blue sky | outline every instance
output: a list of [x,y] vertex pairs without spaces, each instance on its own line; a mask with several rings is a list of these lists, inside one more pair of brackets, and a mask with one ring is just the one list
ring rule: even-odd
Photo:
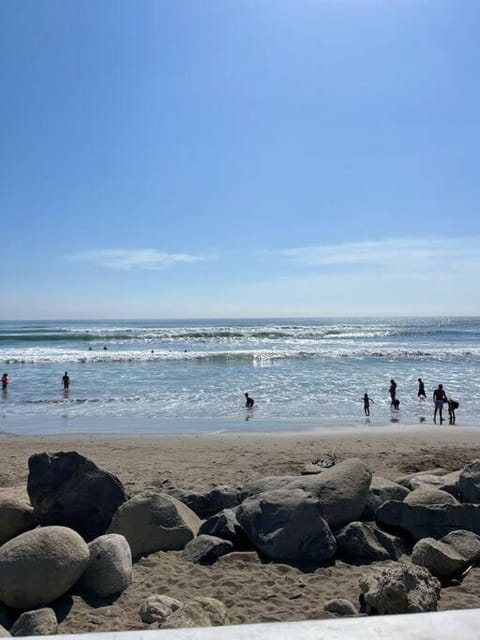
[[479,314],[480,241],[479,180],[480,103],[478,30],[480,5],[476,0],[215,0],[2,0],[0,7],[0,237],[3,268],[0,301],[0,318],[226,317],[403,314]]

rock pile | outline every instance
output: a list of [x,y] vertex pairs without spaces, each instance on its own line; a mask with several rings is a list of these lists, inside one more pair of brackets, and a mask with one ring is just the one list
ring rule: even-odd
[[[1,621],[14,636],[56,634],[58,624],[54,611],[47,606],[68,592],[112,599],[129,587],[132,580],[133,560],[157,551],[180,551],[184,561],[209,566],[226,554],[248,550],[266,561],[308,567],[334,563],[337,557],[361,565],[385,560],[389,562],[366,571],[359,582],[360,611],[370,615],[436,610],[442,586],[461,577],[480,557],[480,461],[474,461],[453,474],[441,469],[405,476],[394,482],[373,475],[361,460],[349,459],[311,474],[260,478],[237,489],[223,485],[203,494],[176,487],[165,480],[158,491],[144,491],[130,498],[119,480],[76,452],[35,455],[29,459],[28,493],[31,505],[16,491],[0,499],[0,603],[14,610],[13,620]],[[223,603],[211,598],[195,598],[184,603],[164,593],[150,596],[139,609],[139,620],[155,629],[228,624],[228,613]],[[323,605],[332,615],[358,615],[356,607],[349,601],[334,599]]]

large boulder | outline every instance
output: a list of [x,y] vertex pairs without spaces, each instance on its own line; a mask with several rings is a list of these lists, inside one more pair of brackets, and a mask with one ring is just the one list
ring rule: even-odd
[[395,482],[404,486],[411,490],[412,490],[411,481],[419,477],[430,476],[444,476],[449,473],[446,469],[442,468],[433,468],[431,469],[414,472],[400,476],[395,479]]
[[120,506],[113,519],[108,533],[117,533],[125,536],[130,546],[133,558],[156,551],[182,550],[189,541],[197,534],[201,522],[197,515],[185,505],[170,495],[146,491],[135,496]]
[[233,509],[224,509],[203,522],[200,527],[198,533],[200,535],[211,535],[231,542],[236,550],[240,550],[251,549],[251,544],[243,529],[239,524]]
[[105,533],[117,508],[129,498],[120,480],[113,475],[97,467],[93,461],[73,451],[52,454],[44,453],[31,455],[28,462],[29,470],[27,489],[37,519],[41,525],[60,525],[71,528],[80,533],[87,542]]
[[362,520],[373,520],[377,508],[386,501],[391,500],[397,500],[402,501],[409,493],[409,489],[404,486],[382,477],[373,475],[371,481],[370,487],[367,496],[365,507],[361,517]]
[[130,547],[125,537],[114,533],[102,535],[88,544],[90,556],[89,562],[80,582],[80,586],[90,592],[102,598],[123,592],[130,585],[132,577],[132,557]]
[[442,580],[446,580],[458,574],[465,569],[468,563],[465,558],[461,555],[451,546],[441,541],[430,538],[423,538],[416,543],[412,551],[412,562],[417,565],[425,567],[429,570],[431,574]]
[[452,531],[459,530],[471,531],[480,535],[480,505],[466,504],[451,505],[446,504],[426,506],[422,505],[411,505],[405,502],[389,501],[379,507],[376,512],[376,521],[380,526],[408,533],[416,540],[427,537],[440,538]]
[[332,557],[336,550],[335,539],[323,515],[322,507],[317,499],[300,489],[282,489],[274,491],[269,491],[245,500],[236,510],[237,519],[245,531],[252,544],[261,554],[270,559],[282,562],[297,564],[315,564],[324,562]]
[[361,592],[360,598],[362,609],[369,615],[379,614],[384,615],[436,611],[441,589],[441,585],[438,579],[432,576],[426,568],[401,562],[397,562],[374,570],[362,576],[359,581]]
[[290,476],[268,476],[252,481],[247,482],[238,492],[238,495],[240,502],[249,497],[253,497],[265,492],[282,489],[288,487],[299,480],[298,476],[288,475]]
[[159,594],[155,595],[149,596],[141,606],[139,612],[140,617],[144,623],[151,624],[157,622],[162,623],[173,613],[183,606],[182,602],[166,595]]
[[318,499],[322,506],[325,518],[332,529],[337,529],[352,521],[360,519],[366,503],[372,475],[367,466],[360,459],[352,458],[341,462],[317,475],[303,476],[285,476],[274,479],[270,477],[245,485],[240,493],[241,499],[245,496],[253,497],[266,491],[265,487],[271,487],[289,489],[301,489],[311,494]]
[[480,460],[475,460],[464,467],[459,476],[458,487],[462,497],[462,501],[468,503],[473,503],[477,504],[480,503]]
[[0,545],[28,530],[35,528],[38,524],[32,506],[24,501],[13,497],[0,497]]
[[229,624],[228,614],[225,605],[220,601],[214,598],[204,597],[197,597],[187,602],[180,608],[170,615],[161,626],[162,629],[167,628],[185,628],[215,626],[220,626]]
[[351,522],[336,534],[337,550],[338,554],[350,560],[357,561],[364,561],[368,562],[386,560],[397,560],[405,550],[405,545],[401,539],[380,530],[372,524],[368,524],[363,522]]
[[68,591],[79,578],[87,566],[89,559],[89,550],[87,545],[77,532],[65,527],[49,526],[28,531],[4,544],[0,549],[0,600],[10,607],[23,610],[31,609],[50,603]]
[[423,486],[412,491],[404,500],[405,504],[416,505],[423,505],[427,506],[441,504],[459,504],[455,497],[445,491],[434,488]]
[[184,503],[202,519],[207,519],[216,514],[224,509],[233,508],[239,504],[238,493],[236,489],[227,485],[223,485],[215,488],[205,493],[190,491],[175,487],[169,483],[165,483],[162,490]]
[[449,533],[441,539],[442,542],[449,545],[458,553],[465,558],[468,564],[476,562],[480,559],[480,537],[477,535],[469,531],[457,530]]
[[22,613],[10,629],[10,634],[17,637],[24,636],[49,635],[56,635],[58,631],[58,622],[54,611],[50,608],[43,608]]
[[188,542],[181,555],[186,559],[194,563],[205,564],[213,564],[217,559],[233,550],[233,544],[229,541],[216,537],[208,535],[199,535]]

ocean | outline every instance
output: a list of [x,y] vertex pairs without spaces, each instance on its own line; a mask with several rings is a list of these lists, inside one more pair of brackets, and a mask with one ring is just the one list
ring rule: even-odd
[[[362,397],[366,391],[373,400],[369,425],[432,423],[432,391],[440,383],[459,404],[456,427],[477,424],[480,401],[480,317],[463,318],[406,318],[372,319],[363,318],[128,321],[82,321],[0,322],[0,373],[7,372],[11,383],[0,399],[0,431],[15,434],[99,433],[175,433],[295,431],[326,427],[365,426]],[[391,377],[396,380],[400,411],[391,411],[388,390]],[[417,377],[424,379],[428,400],[417,400]],[[243,396],[247,390],[255,400],[254,410],[246,411]],[[61,378],[66,370],[72,380],[69,392],[64,394]]]

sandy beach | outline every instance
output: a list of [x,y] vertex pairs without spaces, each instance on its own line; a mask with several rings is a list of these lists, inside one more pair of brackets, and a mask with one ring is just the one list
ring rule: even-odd
[[[1,436],[3,463],[0,478],[1,488],[26,485],[28,456],[39,452],[76,451],[94,460],[97,465],[117,475],[131,496],[147,488],[158,489],[162,481],[168,479],[179,487],[204,491],[221,484],[236,486],[264,475],[298,474],[306,463],[325,456],[334,456],[339,461],[352,457],[361,457],[375,474],[391,479],[407,473],[439,467],[454,471],[480,456],[480,428],[419,426],[401,428],[309,433],[293,435],[132,436],[28,437]],[[368,567],[350,565],[338,560],[331,566],[308,573],[283,564],[262,564],[253,552],[235,552],[222,557],[212,566],[193,565],[174,551],[154,553],[134,564],[133,584],[115,600],[86,602],[79,595],[65,596],[56,608],[61,633],[124,630],[149,628],[139,619],[138,610],[145,599],[152,594],[165,594],[183,600],[200,595],[218,598],[226,604],[232,624],[324,618],[330,615],[322,609],[326,600],[338,597],[358,601],[358,580]],[[439,610],[480,607],[480,568],[473,568],[460,585],[442,589]]]

